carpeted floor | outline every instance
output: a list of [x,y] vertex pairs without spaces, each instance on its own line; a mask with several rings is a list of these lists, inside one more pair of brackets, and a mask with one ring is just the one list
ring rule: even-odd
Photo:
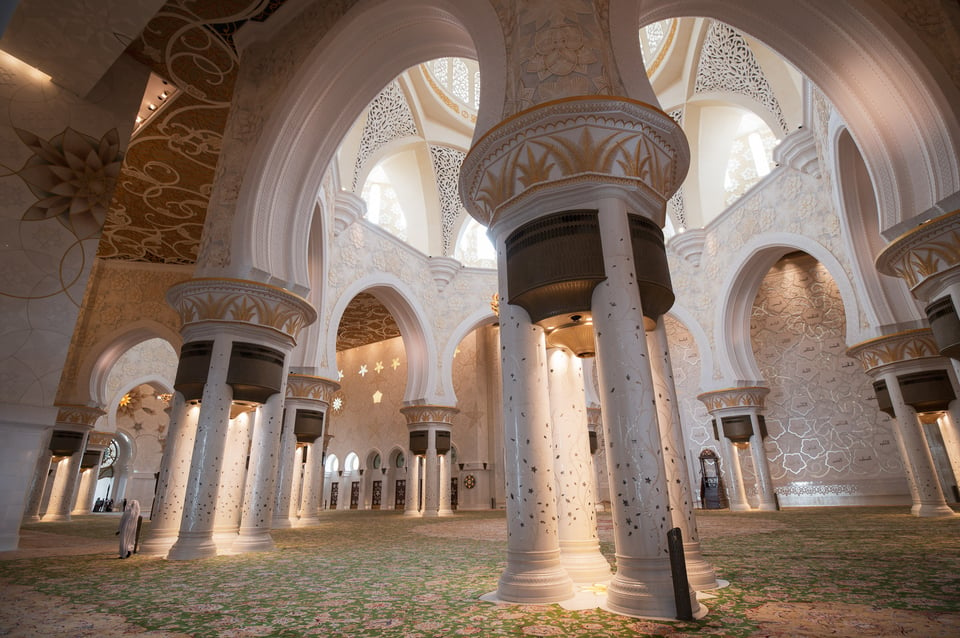
[[[710,592],[708,616],[696,622],[661,622],[618,616],[600,610],[568,611],[557,605],[498,605],[478,600],[495,589],[505,558],[505,521],[503,512],[459,513],[453,519],[410,519],[391,512],[327,512],[318,527],[274,531],[278,551],[181,562],[138,556],[119,561],[115,550],[117,515],[84,515],[69,523],[35,523],[23,527],[23,550],[0,554],[0,636],[352,636],[434,637],[439,636],[869,636],[960,637],[960,519],[916,519],[900,507],[798,509],[764,513],[699,512],[703,552],[730,586]],[[601,516],[602,550],[611,558],[610,519]]]

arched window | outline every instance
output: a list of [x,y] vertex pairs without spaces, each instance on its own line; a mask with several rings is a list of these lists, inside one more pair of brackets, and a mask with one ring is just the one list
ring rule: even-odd
[[326,474],[332,474],[337,472],[339,468],[339,461],[336,455],[331,454],[326,459],[324,468]]
[[730,152],[724,176],[724,188],[726,192],[725,205],[730,206],[755,184],[770,172],[773,166],[772,155],[773,148],[778,144],[778,139],[764,121],[754,113],[744,112],[739,127],[731,145]]
[[350,473],[355,472],[359,470],[360,464],[359,458],[357,454],[351,451],[346,457],[344,463],[344,471]]
[[486,233],[486,228],[481,225],[473,218],[469,218],[463,225],[454,250],[454,258],[467,266],[495,269],[497,265],[495,248]]
[[372,223],[380,226],[402,240],[407,241],[407,218],[402,208],[397,194],[388,176],[382,167],[378,165],[372,170],[365,183],[362,192],[362,197],[367,205],[366,219]]

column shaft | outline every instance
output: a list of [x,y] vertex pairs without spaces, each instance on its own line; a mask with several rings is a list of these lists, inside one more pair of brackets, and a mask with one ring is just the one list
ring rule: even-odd
[[231,339],[220,334],[214,341],[209,372],[204,387],[188,480],[186,486],[182,519],[178,538],[170,550],[167,559],[178,560],[216,556],[217,548],[213,540],[214,521],[217,505],[220,475],[225,453],[232,397],[232,387],[225,382],[232,348]]
[[[599,284],[593,294],[592,307],[597,343],[597,357],[617,558],[617,571],[608,588],[607,607],[614,612],[649,617],[674,618],[676,614],[667,540],[672,524],[650,361],[644,335],[644,321],[633,256],[630,227],[624,203],[614,198],[600,201],[599,220],[606,280]],[[701,611],[692,589],[690,599],[695,615]]]
[[419,463],[419,457],[411,451],[407,452],[407,470],[405,503],[404,516],[419,516],[419,489],[420,480]]
[[45,438],[44,446],[38,457],[34,472],[34,475],[27,501],[26,507],[24,513],[24,522],[35,522],[40,520],[41,505],[50,472],[52,454],[49,449],[49,433]]
[[174,392],[170,409],[170,418],[164,453],[161,460],[159,480],[150,518],[151,523],[145,538],[140,547],[140,553],[150,555],[165,555],[176,540],[182,517],[186,484],[189,474],[200,406],[187,404],[182,393]]
[[304,456],[306,453],[306,448],[302,445],[297,445],[294,452],[294,459],[291,473],[288,478],[290,486],[290,497],[288,503],[287,517],[291,525],[297,525],[301,514],[304,473]]
[[773,511],[777,509],[777,504],[773,486],[770,476],[769,466],[758,416],[755,412],[751,411],[750,415],[753,433],[749,443],[753,459],[756,477],[756,483],[758,494],[758,510]]
[[227,433],[227,438],[220,475],[213,529],[213,537],[217,545],[217,553],[221,554],[231,552],[238,533],[247,471],[247,464],[250,447],[250,437],[255,418],[255,413],[245,412],[230,420]]
[[85,431],[80,449],[72,454],[69,458],[63,460],[58,463],[53,485],[46,513],[43,517],[44,521],[71,521],[71,512],[78,487],[80,478],[80,467],[87,438],[89,433]]
[[439,464],[436,443],[436,427],[430,427],[428,430],[428,447],[425,458],[424,495],[424,506],[423,517],[437,517],[439,513],[439,493],[440,487]]
[[746,492],[743,479],[743,474],[740,459],[740,451],[730,439],[721,434],[722,443],[727,461],[728,471],[730,475],[730,479],[727,483],[729,491],[729,503],[731,511],[748,511],[752,509],[746,497]]
[[297,453],[295,428],[296,408],[290,407],[284,411],[282,433],[280,447],[272,527],[277,528],[291,527],[290,505],[295,459]]
[[655,386],[659,428],[663,448],[664,462],[670,501],[672,525],[681,530],[688,580],[692,588],[697,591],[717,588],[715,570],[703,557],[700,545],[694,510],[694,504],[690,487],[682,427],[667,338],[663,320],[659,319],[654,331],[647,332],[647,343],[651,358],[651,367]]
[[529,316],[523,308],[506,303],[506,266],[505,251],[502,244],[499,248],[500,278],[501,372],[502,376],[506,501],[508,534],[507,565],[500,577],[497,594],[500,599],[515,602],[544,603],[562,600],[573,596],[573,582],[561,565],[552,448],[546,354],[543,329],[531,323]]
[[439,457],[440,469],[439,475],[440,485],[440,489],[439,516],[453,516],[454,513],[452,509],[451,494],[452,450]]
[[561,564],[575,583],[593,583],[607,581],[611,576],[610,564],[600,552],[597,531],[596,508],[594,497],[595,476],[590,449],[584,389],[583,367],[580,360],[568,351],[557,348],[548,349],[550,403],[554,452],[555,456],[554,467],[557,482],[558,528]]
[[897,377],[892,372],[883,375],[895,415],[895,430],[903,459],[913,498],[913,504],[911,511],[916,517],[928,517],[955,516],[953,510],[946,504],[929,447],[915,409],[904,402]]
[[[273,509],[283,415],[284,391],[271,395],[256,412],[245,485],[240,527],[234,549],[243,552],[273,550],[274,545],[270,532]],[[310,514],[316,517],[316,496],[310,500],[311,507]]]

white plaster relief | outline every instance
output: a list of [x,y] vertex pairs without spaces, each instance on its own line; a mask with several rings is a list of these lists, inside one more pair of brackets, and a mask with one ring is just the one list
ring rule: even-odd
[[401,137],[419,135],[410,107],[397,81],[392,81],[371,102],[367,112],[354,172],[352,190],[356,193],[361,186],[359,180],[367,161],[381,148],[393,140]]
[[451,254],[454,237],[454,228],[463,211],[463,205],[460,199],[459,190],[459,182],[460,170],[465,154],[461,151],[444,146],[430,145],[430,152],[440,198],[441,209],[442,253],[444,257]]

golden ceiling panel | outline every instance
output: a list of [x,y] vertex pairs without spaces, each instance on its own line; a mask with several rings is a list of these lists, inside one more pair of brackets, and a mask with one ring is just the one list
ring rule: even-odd
[[369,293],[360,293],[352,300],[345,310],[338,328],[336,350],[340,351],[397,337],[401,334],[398,325],[388,310],[376,297]]

